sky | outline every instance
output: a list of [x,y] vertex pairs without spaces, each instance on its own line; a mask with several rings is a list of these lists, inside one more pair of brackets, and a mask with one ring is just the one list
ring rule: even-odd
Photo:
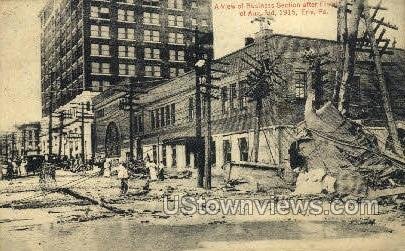
[[[35,121],[41,119],[40,80],[40,56],[39,52],[40,26],[38,16],[39,12],[47,0],[0,0],[0,127],[0,131],[9,130],[16,124],[23,122]],[[241,10],[249,11],[246,7],[248,3],[282,4],[297,3],[304,4],[308,0],[212,0],[213,6],[214,46],[215,56],[220,57],[243,47],[245,37],[250,36],[259,30],[258,24],[251,23],[253,16],[240,16]],[[336,15],[334,9],[326,8],[328,14],[324,15],[310,16],[302,15],[301,8],[296,9],[299,14],[295,16],[275,16],[271,26],[275,33],[295,35],[318,38],[336,39]],[[397,47],[405,48],[405,38],[401,29],[405,27],[405,0],[383,0],[383,5],[390,10],[383,14],[389,22],[397,25],[401,30],[386,34],[391,38],[395,37],[398,42]],[[234,5],[234,9],[227,9],[215,8],[216,4],[223,4]],[[333,0],[312,0],[312,2],[329,1]],[[239,9],[240,4],[244,4],[243,9]],[[277,15],[280,9],[275,9]],[[370,0],[370,4],[376,1]]]

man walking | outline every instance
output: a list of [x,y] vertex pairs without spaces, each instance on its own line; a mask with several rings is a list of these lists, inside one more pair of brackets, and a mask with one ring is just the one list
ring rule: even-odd
[[127,168],[127,164],[122,162],[120,162],[118,168],[117,167],[118,174],[118,178],[121,179],[121,195],[125,195],[127,193],[128,189],[128,180],[129,176]]

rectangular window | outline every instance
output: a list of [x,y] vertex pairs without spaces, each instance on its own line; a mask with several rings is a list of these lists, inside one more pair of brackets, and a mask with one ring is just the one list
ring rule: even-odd
[[119,57],[132,58],[136,58],[135,53],[135,47],[131,46],[119,46],[118,51],[119,49]]
[[143,58],[148,59],[160,59],[160,49],[156,48],[146,48],[144,49],[145,57]]
[[94,56],[110,56],[110,46],[108,45],[95,44],[91,44],[91,55]]
[[224,159],[223,157],[224,161],[224,164],[232,161],[231,148],[231,144],[229,140],[224,140],[223,143],[223,151],[224,157],[223,155]]
[[184,69],[182,68],[170,67],[170,78],[173,78],[181,75],[184,74]]
[[155,112],[155,127],[158,128],[160,127],[160,116],[159,109],[156,109]]
[[197,7],[197,2],[198,1],[194,0],[191,2],[191,7],[193,8],[197,8],[198,6]]
[[135,40],[135,34],[134,29],[130,28],[118,28],[118,39]]
[[176,120],[175,111],[175,104],[173,104],[175,103],[171,104],[171,110],[170,108],[171,114],[171,124],[172,124],[174,125]]
[[94,80],[92,82],[92,89],[93,91],[97,91],[101,92],[105,90],[109,85],[110,87],[110,82],[108,81],[104,81],[106,80],[102,81]]
[[109,19],[109,8],[98,6],[91,6],[91,11],[90,16],[93,18]]
[[169,50],[169,60],[172,61],[184,61],[185,59],[185,52],[182,50],[177,51],[175,50]]
[[237,101],[237,98],[238,94],[237,96],[236,84],[234,83],[230,85],[230,108],[232,109],[236,108],[235,103],[236,99]]
[[155,127],[155,116],[154,111],[150,111],[151,122],[151,126],[153,130]]
[[160,77],[161,75],[161,70],[160,66],[145,66],[145,76],[152,77]]
[[165,108],[165,117],[166,125],[170,125],[171,124],[171,120],[170,107],[168,104]]
[[109,26],[91,25],[91,36],[96,37],[109,38],[110,36],[110,31]]
[[227,112],[228,108],[229,101],[228,98],[228,88],[226,87],[222,87],[221,90],[221,96],[222,108],[222,112],[223,114]]
[[154,13],[144,12],[143,15],[143,20],[144,24],[154,25],[158,25],[160,24],[159,19],[160,21],[160,17],[158,13]]
[[159,7],[160,3],[159,0],[143,0],[143,5],[147,5],[152,6]]
[[240,161],[248,161],[248,153],[249,155],[248,143],[246,139],[247,138],[239,138],[238,141],[240,156]]
[[306,72],[297,72],[296,74],[295,91],[295,95],[296,99],[304,99],[306,96],[306,80],[307,82],[306,76]]
[[119,64],[119,73],[120,75],[135,76],[135,65],[127,64]]
[[169,35],[169,43],[178,44],[183,44],[184,42],[184,35],[181,33],[176,33],[170,32]]
[[107,74],[111,73],[110,72],[110,64],[108,63],[104,63],[92,62],[92,73]]
[[184,27],[184,23],[183,16],[173,15],[168,15],[168,26],[183,27]]
[[165,122],[165,109],[166,108],[162,107],[160,109],[160,126],[163,127],[166,125]]
[[120,3],[133,4],[134,4],[134,1],[136,0],[119,0],[116,2]]
[[118,9],[118,21],[130,22],[134,22],[134,12],[135,11],[131,10]]
[[195,108],[194,103],[194,98],[192,97],[189,98],[188,111],[188,119],[189,121],[193,121],[194,119],[194,112]]
[[239,83],[239,109],[242,110],[246,108],[246,82],[242,81],[240,82]]
[[159,42],[160,40],[160,35],[159,31],[144,30],[144,41],[147,42]]
[[183,8],[183,0],[168,0],[168,8],[175,9],[177,9],[182,10]]

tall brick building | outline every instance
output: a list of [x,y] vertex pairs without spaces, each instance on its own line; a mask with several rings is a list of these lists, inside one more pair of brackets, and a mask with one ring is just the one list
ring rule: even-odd
[[[40,13],[42,31],[41,36],[41,73],[42,111],[43,117],[41,138],[43,149],[47,148],[47,126],[50,107],[51,91],[53,95],[53,112],[69,111],[74,110],[82,103],[91,103],[91,98],[101,91],[124,82],[129,79],[135,79],[141,82],[152,80],[167,79],[183,74],[192,68],[194,33],[196,28],[202,31],[212,31],[211,0],[50,0]],[[68,130],[75,136],[74,131],[81,130],[78,125]],[[91,145],[90,132],[85,132],[87,141]],[[74,142],[76,138],[67,136],[65,140]],[[75,117],[67,122],[74,125]],[[86,122],[91,123],[90,117]]]
[[[217,98],[212,100],[212,127],[214,159],[218,167],[228,161],[245,161],[250,160],[253,147],[255,104],[243,95],[246,85],[247,74],[253,69],[241,59],[249,60],[245,53],[257,58],[265,58],[281,54],[281,60],[278,64],[279,70],[286,81],[282,86],[282,95],[277,96],[273,93],[263,101],[262,129],[260,133],[259,152],[259,162],[281,165],[289,162],[288,150],[298,133],[298,125],[304,118],[304,106],[306,98],[308,66],[304,61],[302,52],[309,48],[322,53],[329,52],[332,60],[338,48],[336,41],[275,34],[268,32],[265,39],[265,43],[256,41],[217,60],[227,64],[214,64],[213,68],[222,70],[226,73],[216,74],[219,79],[212,82],[221,88],[213,93]],[[144,156],[149,155],[154,161],[163,161],[167,167],[177,167],[194,166],[195,142],[195,73],[191,72],[156,86],[147,93],[139,96],[139,110],[136,114],[137,121],[134,125],[138,141],[138,150]],[[350,99],[349,116],[363,124],[378,135],[379,143],[384,146],[387,136],[380,92],[376,84],[376,77],[371,60],[367,55],[359,54],[355,74],[356,83],[351,91]],[[97,138],[97,153],[101,155],[125,156],[128,151],[129,132],[127,119],[128,113],[117,109],[119,101],[113,106],[96,96],[94,103],[96,108]],[[383,60],[384,69],[391,78],[388,84],[393,110],[399,127],[405,130],[405,115],[403,107],[405,100],[405,90],[402,84],[405,79],[405,72],[401,67],[405,58],[405,51],[400,49],[391,50],[394,55],[384,55]],[[325,75],[321,103],[332,99],[337,62],[332,62],[323,68]],[[270,53],[263,53],[263,48],[267,48]],[[107,143],[116,142],[113,146]]]

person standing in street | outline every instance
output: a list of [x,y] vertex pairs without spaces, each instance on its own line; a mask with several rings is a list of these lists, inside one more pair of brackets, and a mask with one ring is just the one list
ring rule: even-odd
[[162,160],[161,162],[160,160],[160,162],[157,169],[157,178],[162,181],[164,180],[164,171],[165,167]]
[[103,173],[103,177],[110,177],[111,175],[111,160],[109,159],[107,159],[105,160],[103,166],[104,164]]
[[145,160],[146,160],[145,167],[146,165],[146,167],[149,171],[150,181],[156,181],[157,179],[157,168],[156,164],[152,161],[151,160],[148,154]]
[[16,177],[20,176],[19,167],[15,159],[14,161],[13,159],[12,163],[13,175],[16,175]]
[[20,168],[20,175],[23,176],[27,176],[27,169],[26,171],[27,162],[25,158],[23,158],[21,162],[20,166],[19,170]]
[[118,177],[121,181],[121,192],[120,194],[121,196],[126,194],[128,190],[128,180],[129,176],[127,168],[127,164],[122,162],[120,162],[118,167],[117,169],[118,173]]
[[6,174],[7,180],[12,180],[13,178],[13,167],[11,159],[8,159],[7,164],[7,170]]

